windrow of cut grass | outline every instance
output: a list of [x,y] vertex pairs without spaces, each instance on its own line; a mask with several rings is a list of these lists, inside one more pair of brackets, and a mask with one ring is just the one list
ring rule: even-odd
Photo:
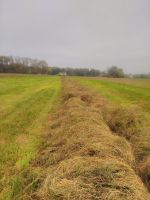
[[[56,77],[40,76],[18,76],[4,75],[0,77],[0,199],[5,200],[9,200],[16,199],[15,196],[22,190],[23,186],[22,173],[28,169],[30,161],[35,157],[38,148],[42,141],[42,134],[46,133],[46,129],[48,122],[48,115],[54,107],[60,93],[61,89],[61,83],[60,78]],[[34,177],[34,173],[27,177],[31,179]]]
[[[112,132],[108,124],[104,118],[104,106],[108,103],[101,97],[94,94],[72,81],[67,79],[68,80],[64,80],[64,91],[62,99],[62,104],[59,109],[51,119],[49,133],[45,137],[45,141],[39,152],[39,156],[32,162],[32,171],[38,171],[38,181],[33,181],[26,188],[18,198],[19,199],[32,199],[55,200],[59,199],[74,200],[78,199],[83,200],[92,200],[96,199],[107,200],[148,200],[150,196],[145,186],[135,170],[135,161],[132,147],[129,141],[116,133]],[[35,190],[29,189],[35,182],[37,186]]]
[[[103,97],[108,97],[104,92],[106,89],[110,97],[112,96],[112,98],[105,98],[105,100],[107,99],[107,103],[104,103],[101,110],[103,117],[103,119],[113,132],[127,139],[130,143],[134,152],[135,158],[136,171],[139,173],[143,181],[147,186],[150,191],[150,131],[150,120],[149,107],[145,107],[144,105],[141,105],[142,100],[146,101],[145,105],[150,105],[149,94],[148,92],[150,88],[150,86],[144,84],[150,80],[145,80],[143,85],[143,80],[134,80],[118,79],[120,80],[112,79],[101,79],[103,80],[88,79],[84,81],[77,79],[81,84],[91,89],[97,93],[103,94]],[[103,88],[100,84],[104,82],[108,82],[109,88],[108,86]],[[134,85],[136,85],[137,91],[133,91]],[[113,95],[115,94],[111,90],[115,91],[116,96],[115,101]],[[130,96],[130,88],[133,93]],[[117,97],[121,99],[121,101],[118,101]],[[122,101],[125,97],[126,101]],[[96,80],[97,85],[94,84]],[[140,89],[138,91],[137,85]],[[113,101],[110,103],[110,99]],[[126,85],[120,83],[124,83]],[[134,94],[138,94],[137,96]],[[141,84],[141,86],[138,85]],[[121,88],[120,85],[121,84]]]
[[103,105],[103,119],[114,133],[127,139],[130,143],[132,147],[134,153],[135,159],[135,170],[137,171],[148,188],[150,191],[150,178],[149,180],[150,174],[150,161],[149,163],[150,157],[150,121],[149,116],[145,115],[142,111],[137,108],[133,107],[126,108],[126,107],[112,105],[108,106]]

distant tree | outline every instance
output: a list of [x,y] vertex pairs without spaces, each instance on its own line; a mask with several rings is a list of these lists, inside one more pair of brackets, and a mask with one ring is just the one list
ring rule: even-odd
[[113,66],[108,69],[107,74],[109,77],[120,78],[125,76],[123,69],[116,66]]
[[61,71],[62,73],[62,69],[58,67],[51,67],[51,70],[49,71],[50,75],[56,75],[60,73]]
[[86,68],[64,68],[52,67],[51,70],[50,74],[53,75],[55,75],[62,72],[66,72],[67,75],[72,76],[98,76],[102,73],[98,70]]
[[17,73],[34,74],[48,74],[49,70],[48,64],[45,61],[41,60],[34,59],[23,57],[25,58],[19,57],[14,57],[4,56],[0,56],[0,73]]
[[93,69],[89,70],[89,74],[88,72],[89,76],[100,76],[101,74],[101,72],[100,71],[95,69]]
[[44,74],[57,75],[61,73],[65,73],[70,76],[99,76],[103,74],[99,71],[100,70],[85,68],[65,68],[53,67],[49,67],[47,63],[45,61],[36,59],[33,59],[25,57],[16,57],[0,56],[0,73],[15,73],[34,74]]
[[150,79],[150,73],[146,74],[136,74],[132,76],[135,78],[141,78],[146,79]]

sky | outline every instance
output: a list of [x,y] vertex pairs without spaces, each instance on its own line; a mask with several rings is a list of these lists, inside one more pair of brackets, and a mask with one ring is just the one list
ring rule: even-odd
[[126,73],[150,73],[150,0],[0,0],[0,55],[8,55],[44,59],[48,62],[50,66],[69,67],[84,67],[95,68],[103,71],[112,65],[116,65],[123,68]]

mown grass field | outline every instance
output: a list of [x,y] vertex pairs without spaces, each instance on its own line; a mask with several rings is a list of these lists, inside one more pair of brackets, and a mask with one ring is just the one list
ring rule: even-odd
[[150,80],[143,79],[128,79],[122,78],[124,79],[102,78],[83,78],[85,79],[79,78],[80,83],[96,91],[105,97],[109,99],[107,100],[113,101],[113,102],[118,104],[130,106],[131,105],[137,105],[141,108],[142,108],[146,111],[150,112]]
[[62,199],[75,200],[94,199],[111,200],[149,200],[149,195],[150,183],[149,179],[150,173],[150,128],[149,124],[150,104],[150,80],[94,78],[82,77],[75,78],[67,77],[61,80],[60,77],[16,75],[0,75],[0,199],[5,200],[29,200],[33,199],[50,200],[58,200]]
[[54,107],[57,101],[60,94],[61,88],[61,82],[59,77],[41,76],[23,76],[1,75],[0,78],[0,180],[0,199],[7,200],[12,199],[21,189],[21,179],[19,173],[22,170],[28,167],[30,160],[33,159],[41,142],[42,135],[46,130],[48,123],[48,116]]
[[46,172],[43,176],[42,183],[36,191],[29,192],[28,196],[32,197],[34,193],[36,199],[51,200],[79,200],[94,200],[98,199],[105,200],[149,200],[150,196],[148,191],[149,185],[149,162],[150,150],[149,146],[150,142],[149,131],[149,127],[145,126],[143,122],[143,116],[136,109],[132,109],[113,104],[98,93],[82,86],[73,79],[66,77],[63,81],[63,89],[61,105],[54,115],[51,119],[50,131],[44,146],[35,162],[35,168],[41,169],[39,174]]

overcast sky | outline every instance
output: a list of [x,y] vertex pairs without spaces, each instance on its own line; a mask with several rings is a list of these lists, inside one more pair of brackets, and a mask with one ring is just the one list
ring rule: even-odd
[[64,67],[94,67],[103,70],[112,65],[116,65],[122,67],[126,73],[145,73],[150,72],[150,0],[0,0],[0,54],[45,59],[50,65]]

